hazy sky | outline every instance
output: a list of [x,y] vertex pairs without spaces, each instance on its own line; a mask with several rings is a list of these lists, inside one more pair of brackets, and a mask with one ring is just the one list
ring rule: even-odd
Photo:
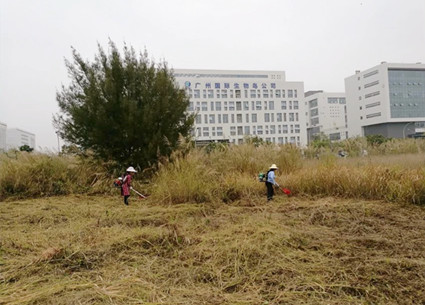
[[37,0],[0,0],[0,120],[12,128],[16,127],[35,133],[38,148],[57,149],[57,139],[52,126],[52,115],[58,111],[56,92],[69,81],[63,59],[71,57],[71,45],[85,58],[92,60],[97,50],[97,42],[106,48],[109,37],[121,50],[124,42],[138,50],[146,49],[152,58],[165,60],[174,68],[270,70],[284,70],[288,81],[304,81],[305,90],[344,91],[344,78],[353,74],[355,70],[367,69],[383,61],[405,63],[425,62],[425,0],[290,0],[154,0]]

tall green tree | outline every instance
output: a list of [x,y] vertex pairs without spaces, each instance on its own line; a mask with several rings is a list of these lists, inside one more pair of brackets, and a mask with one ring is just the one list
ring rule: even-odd
[[99,157],[104,160],[113,160],[126,166],[131,164],[143,168],[154,164],[160,156],[168,156],[177,147],[180,136],[187,137],[192,127],[194,118],[186,112],[190,100],[185,94],[184,90],[178,88],[173,75],[165,60],[157,63],[149,59],[146,50],[137,54],[133,48],[125,45],[122,56],[115,45],[111,40],[107,52],[98,44],[98,52],[92,62],[83,59],[76,50],[72,49],[73,61],[65,61],[71,81],[68,86],[62,85],[61,91],[57,95],[60,111],[54,118],[54,124],[63,139],[80,147],[84,150],[90,149]]

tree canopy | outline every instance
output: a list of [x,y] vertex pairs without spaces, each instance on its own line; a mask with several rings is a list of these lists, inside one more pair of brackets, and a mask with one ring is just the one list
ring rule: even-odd
[[124,165],[131,165],[143,168],[155,163],[160,156],[167,156],[177,147],[180,136],[188,136],[193,124],[193,115],[189,115],[186,111],[190,100],[185,94],[184,90],[179,89],[172,73],[165,61],[157,63],[149,59],[146,50],[137,54],[133,47],[124,46],[122,56],[114,43],[110,41],[107,53],[99,44],[93,63],[86,60],[72,47],[73,61],[64,60],[71,80],[68,86],[62,85],[61,91],[57,92],[57,100],[61,111],[54,118],[54,124],[62,138],[69,143],[76,145],[84,150],[92,150],[96,156],[104,160],[112,160]]

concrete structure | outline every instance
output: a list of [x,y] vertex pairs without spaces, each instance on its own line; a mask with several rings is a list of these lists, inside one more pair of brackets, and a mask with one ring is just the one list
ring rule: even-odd
[[348,124],[348,133],[349,137],[378,134],[388,137],[401,138],[409,136],[418,136],[420,131],[422,131],[425,119],[425,64],[400,64],[383,62],[379,65],[368,69],[364,71],[358,71],[353,75],[345,79],[345,85],[347,102]]
[[309,91],[305,93],[305,102],[307,109],[307,133],[309,143],[313,138],[313,137],[322,133],[327,136],[333,141],[348,139],[347,130],[347,114],[345,93],[331,93],[320,91]]
[[7,125],[4,123],[0,122],[0,151],[5,151],[6,149],[6,135]]
[[189,112],[196,113],[196,119],[194,133],[197,144],[204,144],[216,141],[228,142],[238,144],[243,143],[245,136],[257,136],[267,141],[278,144],[291,143],[299,145],[307,145],[307,140],[303,82],[286,82],[284,71],[240,71],[218,70],[198,70],[176,69],[174,73],[176,80],[181,88],[185,88],[190,100]]
[[13,128],[15,129],[7,129],[6,135],[6,145],[7,149],[18,149],[20,146],[27,145],[35,149],[35,135],[29,132],[19,129]]

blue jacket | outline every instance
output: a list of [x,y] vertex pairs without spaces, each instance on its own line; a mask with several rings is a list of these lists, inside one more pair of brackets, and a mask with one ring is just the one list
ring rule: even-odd
[[271,171],[268,172],[267,182],[272,183],[274,185],[276,185],[275,176],[275,172],[271,170]]

